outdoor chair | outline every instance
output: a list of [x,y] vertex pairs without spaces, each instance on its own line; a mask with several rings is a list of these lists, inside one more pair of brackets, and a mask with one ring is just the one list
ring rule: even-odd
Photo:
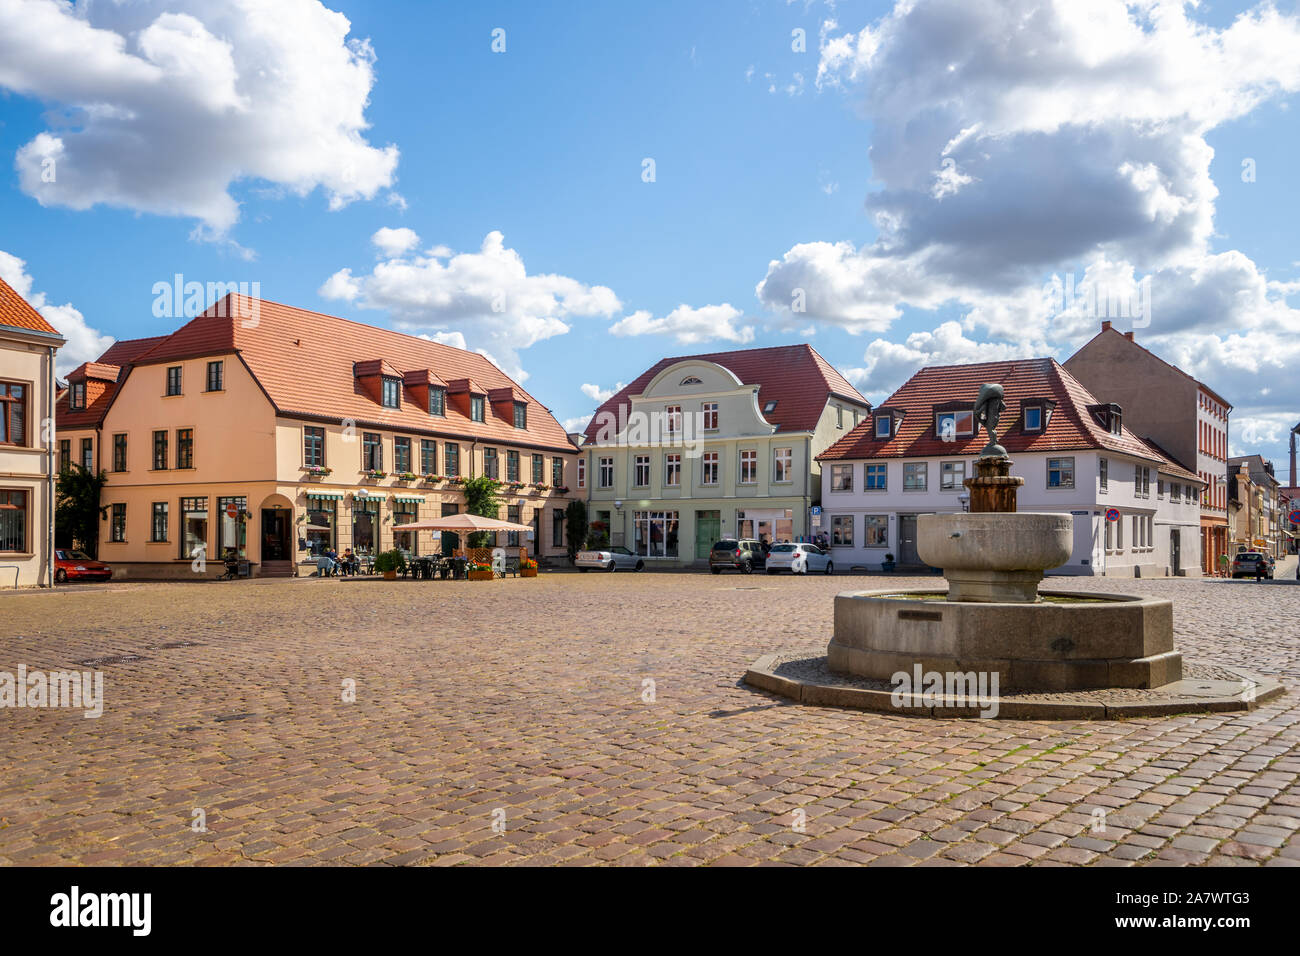
[[505,558],[502,577],[507,574],[517,577],[519,576],[521,561],[518,556],[508,557]]

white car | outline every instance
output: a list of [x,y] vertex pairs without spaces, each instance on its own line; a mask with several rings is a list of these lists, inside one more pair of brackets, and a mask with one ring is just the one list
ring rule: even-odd
[[784,543],[771,546],[766,562],[767,574],[773,574],[779,571],[788,571],[794,574],[806,574],[810,572],[821,572],[829,575],[833,573],[833,563],[828,553],[809,543]]
[[592,568],[609,571],[621,569],[640,571],[644,568],[644,561],[624,547],[615,546],[598,550],[586,550],[578,552],[575,558],[575,566],[584,572]]

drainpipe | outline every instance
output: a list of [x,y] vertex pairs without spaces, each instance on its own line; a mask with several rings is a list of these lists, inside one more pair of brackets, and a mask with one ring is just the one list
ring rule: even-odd
[[54,553],[55,518],[55,447],[56,439],[55,428],[55,346],[49,346],[47,356],[47,370],[48,384],[47,397],[48,419],[46,448],[48,531],[46,542],[46,587],[53,587],[55,570]]

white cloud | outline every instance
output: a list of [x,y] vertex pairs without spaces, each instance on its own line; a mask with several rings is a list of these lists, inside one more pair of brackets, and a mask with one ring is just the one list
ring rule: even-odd
[[[365,112],[374,79],[375,55],[367,39],[348,38],[349,20],[315,0],[141,0],[135,3],[67,3],[62,0],[6,0],[0,4],[0,87],[53,105],[59,120],[19,149],[15,161],[21,189],[44,205],[83,209],[102,204],[155,214],[198,218],[200,238],[223,238],[240,216],[229,188],[241,180],[260,181],[302,196],[323,187],[334,209],[392,186],[398,158],[396,146],[377,148],[367,143]],[[54,181],[46,181],[47,160],[53,161]]]
[[625,388],[626,384],[620,381],[611,388],[603,388],[598,385],[592,384],[582,384],[580,388],[584,395],[598,403],[603,403]]
[[566,433],[584,432],[592,417],[591,413],[564,419],[562,425]]
[[390,258],[401,256],[415,247],[419,242],[419,237],[414,230],[405,227],[399,228],[382,227],[372,235],[371,241],[379,250],[383,254]]
[[113,337],[102,333],[89,326],[81,312],[69,303],[55,305],[48,302],[46,293],[33,291],[34,280],[26,271],[25,261],[0,249],[0,278],[6,282],[55,328],[67,341],[56,354],[56,375],[65,375],[83,363],[98,358],[114,341]]
[[744,313],[727,303],[696,308],[682,304],[662,318],[654,318],[649,311],[639,310],[615,323],[609,329],[615,336],[637,336],[651,334],[671,335],[678,343],[692,344],[714,340],[722,340],[742,344],[752,342],[755,332],[753,326],[737,326],[736,322]]
[[427,333],[432,337],[458,335],[467,348],[496,357],[503,369],[518,379],[524,376],[517,352],[548,338],[568,332],[571,317],[609,317],[622,307],[613,290],[559,275],[528,273],[519,252],[504,246],[504,236],[495,230],[486,236],[478,252],[457,254],[442,246],[423,253],[411,252],[419,238],[409,230],[389,230],[384,243],[376,239],[377,246],[394,250],[368,274],[357,276],[347,267],[333,274],[318,290],[322,298],[346,300],[361,308],[388,310],[399,327],[414,333]]

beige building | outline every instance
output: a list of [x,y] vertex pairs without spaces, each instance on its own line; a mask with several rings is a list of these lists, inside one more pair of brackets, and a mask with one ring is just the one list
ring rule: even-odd
[[51,429],[42,426],[52,420],[55,397],[55,353],[65,340],[12,288],[0,278],[0,586],[49,586],[53,580],[54,461]]
[[114,566],[115,578],[212,576],[223,571],[222,558],[233,555],[249,560],[255,575],[289,575],[314,568],[314,555],[329,548],[373,553],[398,546],[420,555],[461,546],[457,536],[393,531],[397,525],[464,511],[463,479],[484,474],[503,482],[500,517],[533,525],[532,534],[501,535],[499,542],[547,558],[564,555],[563,517],[575,471],[576,448],[547,409],[483,356],[396,332],[260,300],[231,295],[167,337],[119,343],[99,360],[76,370],[59,405],[60,453],[108,472],[98,557]]

